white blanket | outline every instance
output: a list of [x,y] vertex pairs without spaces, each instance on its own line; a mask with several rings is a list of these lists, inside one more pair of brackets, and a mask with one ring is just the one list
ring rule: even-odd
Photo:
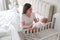
[[[14,26],[8,23],[9,24],[5,24],[1,26],[0,27],[0,37],[2,37],[4,40],[4,37],[12,36],[11,37],[11,39],[14,40],[20,40],[20,38],[17,31]],[[7,35],[8,35],[9,36],[7,36]],[[2,38],[0,38],[0,39],[1,39]],[[6,40],[6,39],[5,38],[5,40]]]
[[[18,36],[19,37],[17,30],[18,32],[20,25],[20,19],[18,15],[18,14],[15,9],[11,9],[13,10],[0,11],[0,36],[5,36],[3,35],[8,34],[9,36],[12,32],[12,40],[19,40]],[[9,31],[11,31],[11,33],[9,34]]]
[[33,23],[33,27],[41,28],[46,25],[44,24],[46,23],[42,23],[41,21],[36,22],[38,23]]
[[11,24],[10,26],[12,35],[12,40],[21,40],[16,29],[15,30],[15,26],[14,28]]

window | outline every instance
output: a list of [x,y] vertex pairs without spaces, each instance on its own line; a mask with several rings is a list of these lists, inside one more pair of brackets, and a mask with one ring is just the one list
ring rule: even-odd
[[9,0],[9,4],[7,5],[9,5],[9,9],[15,8],[18,7],[18,3],[17,0]]

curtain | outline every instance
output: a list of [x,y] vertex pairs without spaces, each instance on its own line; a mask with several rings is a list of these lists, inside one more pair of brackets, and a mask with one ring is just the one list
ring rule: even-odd
[[6,4],[5,0],[0,0],[0,11],[6,10]]

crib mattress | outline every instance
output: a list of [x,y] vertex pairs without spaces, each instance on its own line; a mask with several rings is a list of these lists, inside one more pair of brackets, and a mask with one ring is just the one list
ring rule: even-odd
[[39,33],[35,33],[28,36],[26,36],[34,39],[34,40],[46,38],[46,37],[56,34],[60,33],[59,32],[53,29],[46,29],[46,30],[38,32]]

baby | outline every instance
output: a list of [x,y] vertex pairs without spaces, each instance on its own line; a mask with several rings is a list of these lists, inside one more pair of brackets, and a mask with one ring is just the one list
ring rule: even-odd
[[41,28],[43,25],[44,27],[48,20],[47,18],[42,18],[42,19],[35,23],[32,23],[34,24],[30,27],[32,28],[29,28],[29,30],[34,29]]

